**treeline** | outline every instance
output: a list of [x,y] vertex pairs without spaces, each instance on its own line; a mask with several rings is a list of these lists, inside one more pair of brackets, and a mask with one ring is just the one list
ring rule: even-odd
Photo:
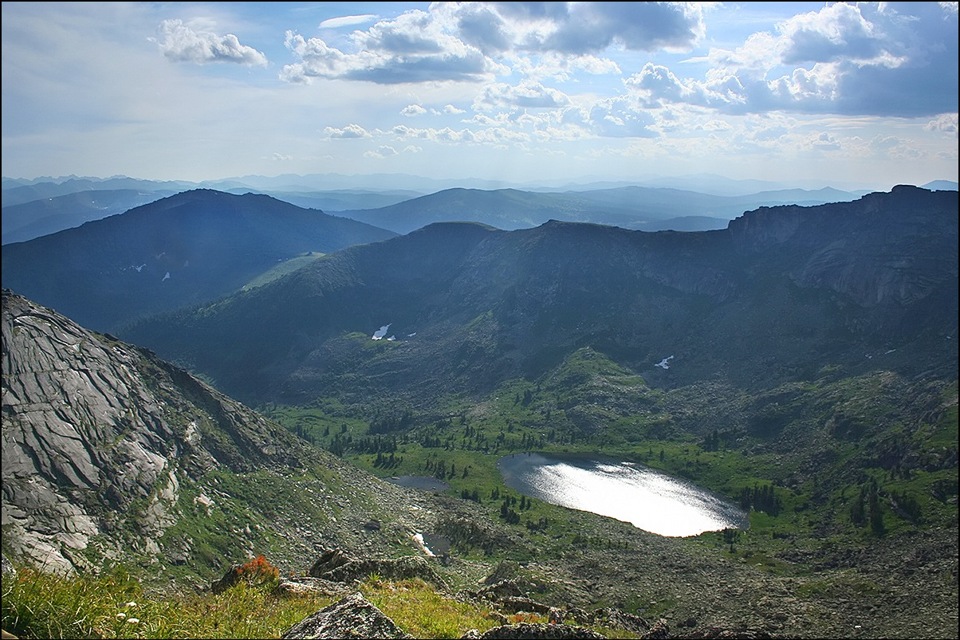
[[745,510],[751,510],[762,511],[772,516],[777,516],[782,510],[782,500],[776,493],[772,484],[762,485],[756,484],[751,488],[745,488],[741,490],[739,497],[739,505]]
[[874,535],[881,536],[886,533],[883,505],[885,501],[892,512],[905,520],[914,524],[920,524],[922,520],[922,508],[920,503],[913,495],[895,490],[882,491],[876,479],[871,479],[861,485],[857,495],[850,503],[849,512],[851,522],[858,527],[868,527]]

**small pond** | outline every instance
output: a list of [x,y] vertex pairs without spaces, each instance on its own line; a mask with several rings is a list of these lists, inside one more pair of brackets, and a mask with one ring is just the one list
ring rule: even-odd
[[506,485],[522,494],[564,507],[590,512],[628,522],[643,530],[668,537],[694,536],[704,532],[731,528],[746,529],[749,525],[748,515],[736,505],[685,480],[671,476],[636,463],[599,456],[571,456],[526,453],[507,456],[498,460],[498,466]]
[[427,491],[446,491],[450,486],[447,482],[428,476],[411,476],[393,476],[384,479],[393,484],[405,487],[419,489]]

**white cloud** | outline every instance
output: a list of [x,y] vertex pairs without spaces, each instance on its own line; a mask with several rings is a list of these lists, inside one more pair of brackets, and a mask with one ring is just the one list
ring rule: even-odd
[[368,138],[372,135],[362,127],[355,124],[351,124],[341,129],[330,127],[324,127],[324,133],[331,138]]
[[393,147],[388,145],[380,145],[376,151],[368,151],[364,153],[364,157],[376,159],[382,159],[390,156],[394,156],[398,154],[397,150]]
[[[352,51],[335,47],[320,38],[307,38],[290,31],[286,40],[288,49],[300,60],[284,67],[280,78],[292,82],[309,82],[311,78],[339,78],[387,84],[444,81],[487,81],[510,72],[512,65],[534,78],[552,77],[566,80],[577,71],[593,74],[621,73],[617,63],[597,54],[611,47],[640,51],[687,50],[705,37],[704,13],[710,3],[558,3],[550,7],[504,3],[432,3],[428,10],[411,10],[351,34]],[[341,26],[347,18],[334,18],[323,25]],[[526,59],[532,54],[542,57],[540,61]]]
[[365,31],[355,31],[350,38],[357,51],[349,53],[330,46],[320,38],[306,38],[291,31],[286,34],[286,46],[301,61],[283,67],[280,78],[292,82],[308,82],[313,78],[338,78],[388,84],[447,81],[477,81],[507,71],[503,66],[486,57],[480,50],[458,38],[451,26],[436,17],[440,14],[412,9],[391,20],[381,20]]
[[220,35],[208,30],[197,30],[179,20],[163,20],[158,29],[159,35],[158,44],[161,51],[168,59],[179,62],[192,62],[196,64],[205,64],[215,62],[229,62],[252,66],[267,66],[266,55],[252,47],[240,44],[239,40],[234,34]]
[[561,91],[547,87],[538,82],[524,81],[514,86],[503,84],[492,84],[487,86],[474,102],[474,108],[478,110],[492,110],[506,108],[555,108],[567,105],[571,100]]
[[587,124],[595,134],[604,137],[632,137],[645,138],[658,137],[659,133],[656,129],[656,121],[651,111],[638,104],[635,99],[628,97],[599,100],[589,112],[589,120]]
[[426,114],[427,110],[421,106],[416,104],[412,104],[403,108],[400,113],[404,116],[409,117],[413,117]]
[[319,28],[324,29],[334,29],[347,26],[353,26],[370,22],[375,20],[379,17],[374,14],[362,14],[360,15],[342,16],[325,20],[319,24]]
[[926,124],[924,128],[929,131],[939,131],[949,133],[957,134],[958,130],[958,113],[953,113],[951,114],[941,114]]
[[883,57],[889,42],[881,28],[876,24],[866,19],[857,5],[839,2],[826,6],[815,12],[799,14],[777,25],[783,41],[779,58],[784,64],[831,62],[843,60],[854,60],[866,65]]

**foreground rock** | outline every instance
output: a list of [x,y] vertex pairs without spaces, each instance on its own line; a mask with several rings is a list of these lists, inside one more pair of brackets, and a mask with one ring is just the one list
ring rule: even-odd
[[404,632],[388,617],[359,593],[355,593],[311,615],[285,632],[281,637],[285,639],[325,639],[354,638],[381,639],[404,639],[413,637]]
[[463,638],[478,638],[482,640],[508,639],[525,640],[550,640],[554,639],[573,640],[587,640],[604,639],[605,636],[583,627],[560,624],[528,623],[520,623],[498,626],[478,635],[468,634]]
[[393,580],[397,581],[418,578],[441,587],[446,587],[445,582],[438,574],[425,558],[417,556],[410,556],[394,559],[368,558],[355,558],[340,548],[323,552],[308,572],[310,576],[332,582],[347,583],[365,579],[374,573],[386,580]]

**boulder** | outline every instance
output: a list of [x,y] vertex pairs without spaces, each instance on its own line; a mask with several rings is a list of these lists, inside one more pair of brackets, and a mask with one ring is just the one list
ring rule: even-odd
[[376,575],[383,579],[395,581],[418,578],[444,588],[448,587],[443,580],[426,559],[418,556],[408,556],[395,559],[354,558],[341,550],[325,551],[309,570],[310,576],[333,582],[348,583],[365,579],[372,575]]
[[339,639],[343,638],[394,639],[400,638],[407,639],[412,637],[404,632],[388,617],[359,593],[355,593],[309,616],[286,631],[281,637],[285,639]]
[[584,627],[560,624],[528,623],[501,625],[490,629],[479,636],[481,640],[515,639],[520,640],[603,640],[605,636]]

